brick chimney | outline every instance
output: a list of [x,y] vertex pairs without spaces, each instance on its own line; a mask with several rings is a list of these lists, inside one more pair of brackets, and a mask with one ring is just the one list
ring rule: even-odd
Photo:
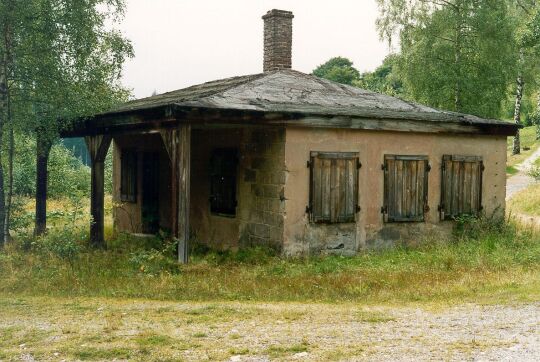
[[292,61],[292,20],[294,17],[293,12],[274,9],[269,11],[262,18],[264,21],[264,72],[285,69],[291,69]]

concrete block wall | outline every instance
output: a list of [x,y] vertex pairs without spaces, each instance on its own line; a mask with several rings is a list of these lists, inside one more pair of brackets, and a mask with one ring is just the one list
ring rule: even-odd
[[247,195],[241,195],[244,211],[240,215],[240,246],[269,246],[281,251],[283,240],[285,206],[284,197],[284,186],[286,181],[285,160],[285,129],[253,129],[247,130],[243,138],[240,182]]

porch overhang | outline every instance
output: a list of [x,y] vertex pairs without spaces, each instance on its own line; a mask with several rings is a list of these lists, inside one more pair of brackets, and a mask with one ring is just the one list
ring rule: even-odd
[[190,123],[193,128],[270,126],[285,127],[332,128],[402,132],[513,136],[523,127],[512,123],[492,120],[473,121],[456,113],[408,112],[370,109],[353,107],[332,109],[327,107],[311,106],[293,107],[289,106],[273,107],[262,110],[255,106],[251,109],[225,108],[186,105],[181,104],[170,104],[148,108],[116,112],[110,112],[74,121],[70,127],[61,131],[61,138],[80,137],[106,134],[110,135],[132,133],[154,132],[165,129],[175,128],[182,123]]

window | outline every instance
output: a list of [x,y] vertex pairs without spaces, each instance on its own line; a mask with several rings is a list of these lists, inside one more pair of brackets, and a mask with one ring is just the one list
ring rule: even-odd
[[121,153],[121,185],[120,189],[121,195],[121,201],[128,202],[137,202],[137,154],[135,150],[131,149],[124,149]]
[[427,156],[411,156],[385,155],[383,168],[384,172],[384,204],[382,211],[385,216],[385,221],[390,222],[417,222],[424,221],[424,214],[428,209],[427,199],[428,191],[428,173],[430,169]]
[[238,153],[236,149],[228,148],[220,148],[213,151],[210,162],[210,208],[212,213],[227,216],[235,216],[237,203],[236,196]]
[[482,158],[473,156],[444,155],[442,165],[441,200],[441,204],[439,208],[441,215],[441,219],[451,219],[461,215],[477,215],[482,209],[482,173],[484,169]]
[[358,205],[358,171],[360,167],[358,153],[350,152],[331,153],[329,152],[312,152],[309,164],[310,168],[310,204],[308,207],[311,221],[317,223],[341,223],[354,222],[356,214],[359,210]]

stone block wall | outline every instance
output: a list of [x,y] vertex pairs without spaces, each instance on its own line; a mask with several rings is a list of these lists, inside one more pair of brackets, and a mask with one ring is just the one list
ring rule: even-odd
[[286,181],[285,160],[285,129],[253,129],[246,131],[241,149],[242,158],[241,163],[240,183],[245,194],[240,195],[243,206],[240,215],[240,246],[269,246],[281,251],[283,240],[285,203],[284,198],[284,186]]

